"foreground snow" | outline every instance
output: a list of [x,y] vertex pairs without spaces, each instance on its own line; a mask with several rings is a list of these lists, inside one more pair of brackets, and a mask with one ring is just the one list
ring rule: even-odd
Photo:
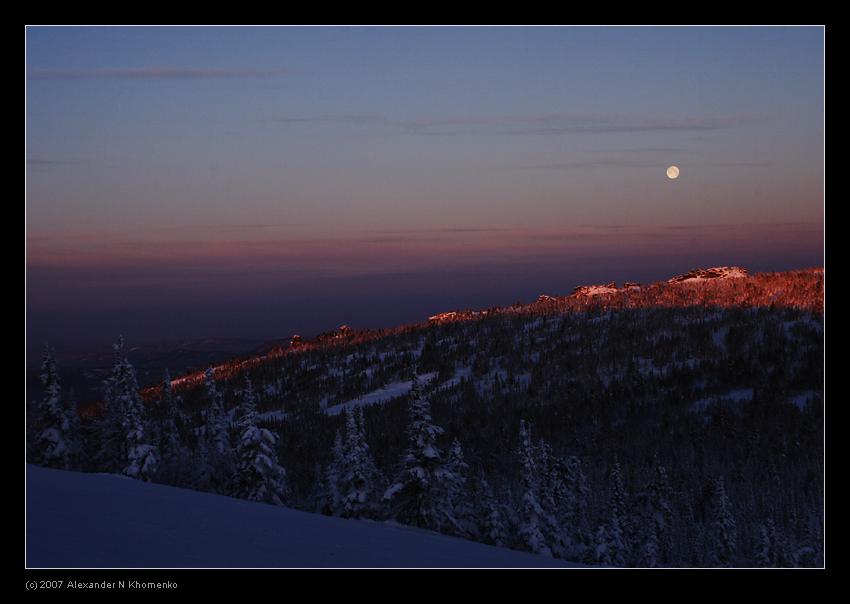
[[137,481],[114,475],[74,473],[27,465],[26,558],[27,567],[125,567],[535,567],[571,566],[561,561],[459,539],[404,526],[328,517],[205,493]]

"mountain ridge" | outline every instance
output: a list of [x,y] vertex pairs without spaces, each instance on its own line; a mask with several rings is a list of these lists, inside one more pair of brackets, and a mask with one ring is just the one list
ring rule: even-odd
[[[306,339],[295,333],[286,344],[271,345],[264,354],[235,358],[212,367],[217,379],[227,379],[245,370],[252,369],[282,356],[367,341],[405,332],[425,329],[432,325],[452,322],[482,320],[493,315],[580,312],[625,308],[709,306],[726,307],[783,307],[799,309],[819,314],[823,312],[824,272],[820,267],[787,271],[749,274],[746,269],[735,266],[720,266],[705,269],[699,268],[666,280],[645,284],[626,282],[619,289],[614,282],[604,285],[578,285],[571,294],[560,296],[541,294],[535,301],[477,310],[466,309],[446,311],[429,316],[426,320],[389,328],[371,329],[353,329],[347,325],[318,334],[315,338]],[[171,379],[174,389],[192,388],[203,383],[204,369]],[[161,384],[142,389],[142,396],[149,400],[160,395]]]

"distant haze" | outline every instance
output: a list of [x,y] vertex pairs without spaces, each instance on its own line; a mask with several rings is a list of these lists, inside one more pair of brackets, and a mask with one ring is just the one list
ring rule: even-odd
[[[529,301],[541,293],[564,294],[583,283],[660,280],[696,267],[735,264],[756,272],[823,265],[823,29],[816,28],[27,28],[27,331],[31,344],[106,345],[122,332],[130,342],[207,337],[285,338],[295,332],[310,335],[338,326],[375,327],[422,319],[439,311]],[[682,170],[675,181],[665,177],[670,164]]]

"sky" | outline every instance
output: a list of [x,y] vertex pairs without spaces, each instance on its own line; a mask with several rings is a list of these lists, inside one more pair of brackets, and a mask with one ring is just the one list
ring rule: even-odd
[[[531,301],[541,293],[565,295],[583,283],[660,280],[697,267],[738,264],[754,272],[823,266],[824,124],[823,28],[583,27],[28,27],[26,33],[26,188],[27,328],[29,341],[69,346],[107,345],[121,333],[131,342],[214,337],[285,338],[294,333],[310,335],[340,326],[379,327],[420,320],[439,311]],[[679,179],[665,177],[669,165],[680,167]]]

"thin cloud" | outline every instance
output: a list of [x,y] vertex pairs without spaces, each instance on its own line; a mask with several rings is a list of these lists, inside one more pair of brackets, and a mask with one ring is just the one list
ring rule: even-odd
[[[753,114],[713,115],[678,117],[659,117],[619,114],[561,112],[554,113],[513,116],[508,115],[494,116],[443,117],[412,119],[394,119],[378,114],[348,114],[305,116],[284,116],[273,121],[286,124],[335,123],[362,125],[387,124],[410,134],[444,136],[461,135],[522,135],[537,136],[594,133],[661,132],[687,132],[710,131],[737,127],[763,118]],[[678,149],[649,149],[648,152],[676,152]]]
[[385,123],[389,121],[386,117],[374,114],[346,114],[342,115],[297,116],[285,116],[274,120],[275,122],[293,124],[338,123],[346,124],[363,125],[381,123]]
[[[601,167],[659,167],[659,161],[606,158],[590,159],[520,166],[513,169],[526,170],[571,170]],[[758,167],[771,167],[775,165],[772,161],[755,161],[723,162],[700,161],[701,162],[680,162],[676,165],[686,168],[693,167],[747,168]]]
[[587,149],[584,151],[591,153],[624,154],[663,154],[696,154],[700,152],[693,149],[689,149],[678,147],[638,147],[640,148],[594,149]]
[[28,75],[29,79],[179,79],[217,79],[240,78],[263,78],[284,75],[289,71],[282,69],[241,69],[189,68],[146,67],[145,68],[93,69],[32,69]]
[[500,227],[424,227],[415,229],[388,229],[374,230],[370,232],[386,234],[427,233],[479,233],[514,231],[515,229]]
[[69,165],[83,163],[79,160],[56,159],[46,158],[29,158],[25,161],[28,165],[41,166],[46,166]]
[[744,223],[738,224],[726,223],[704,224],[692,224],[670,225],[662,228],[669,230],[679,231],[686,230],[749,230],[755,228],[769,229],[776,228],[801,227],[819,227],[818,224],[805,222],[779,222],[777,223],[762,223],[750,224]]
[[381,236],[369,238],[361,238],[352,240],[351,242],[371,244],[384,244],[407,243],[429,243],[437,241],[444,241],[444,238],[434,237],[408,236],[398,235],[396,236]]
[[635,115],[570,113],[566,112],[515,117],[461,118],[436,120],[420,120],[404,122],[403,126],[413,133],[436,135],[475,134],[530,135],[539,136],[565,134],[682,131],[708,131],[736,127],[756,119],[753,115],[747,115],[671,117],[659,118]]
[[649,161],[606,159],[599,159],[597,160],[585,160],[529,165],[516,168],[522,170],[570,170],[600,167],[651,167],[659,165],[657,161],[653,162]]
[[715,167],[770,167],[775,165],[775,163],[770,161],[744,161],[736,162],[708,162],[697,164],[698,165],[705,165]]
[[257,223],[255,224],[242,224],[220,225],[220,229],[232,230],[243,229],[266,229],[299,226],[304,226],[303,224],[291,223]]

